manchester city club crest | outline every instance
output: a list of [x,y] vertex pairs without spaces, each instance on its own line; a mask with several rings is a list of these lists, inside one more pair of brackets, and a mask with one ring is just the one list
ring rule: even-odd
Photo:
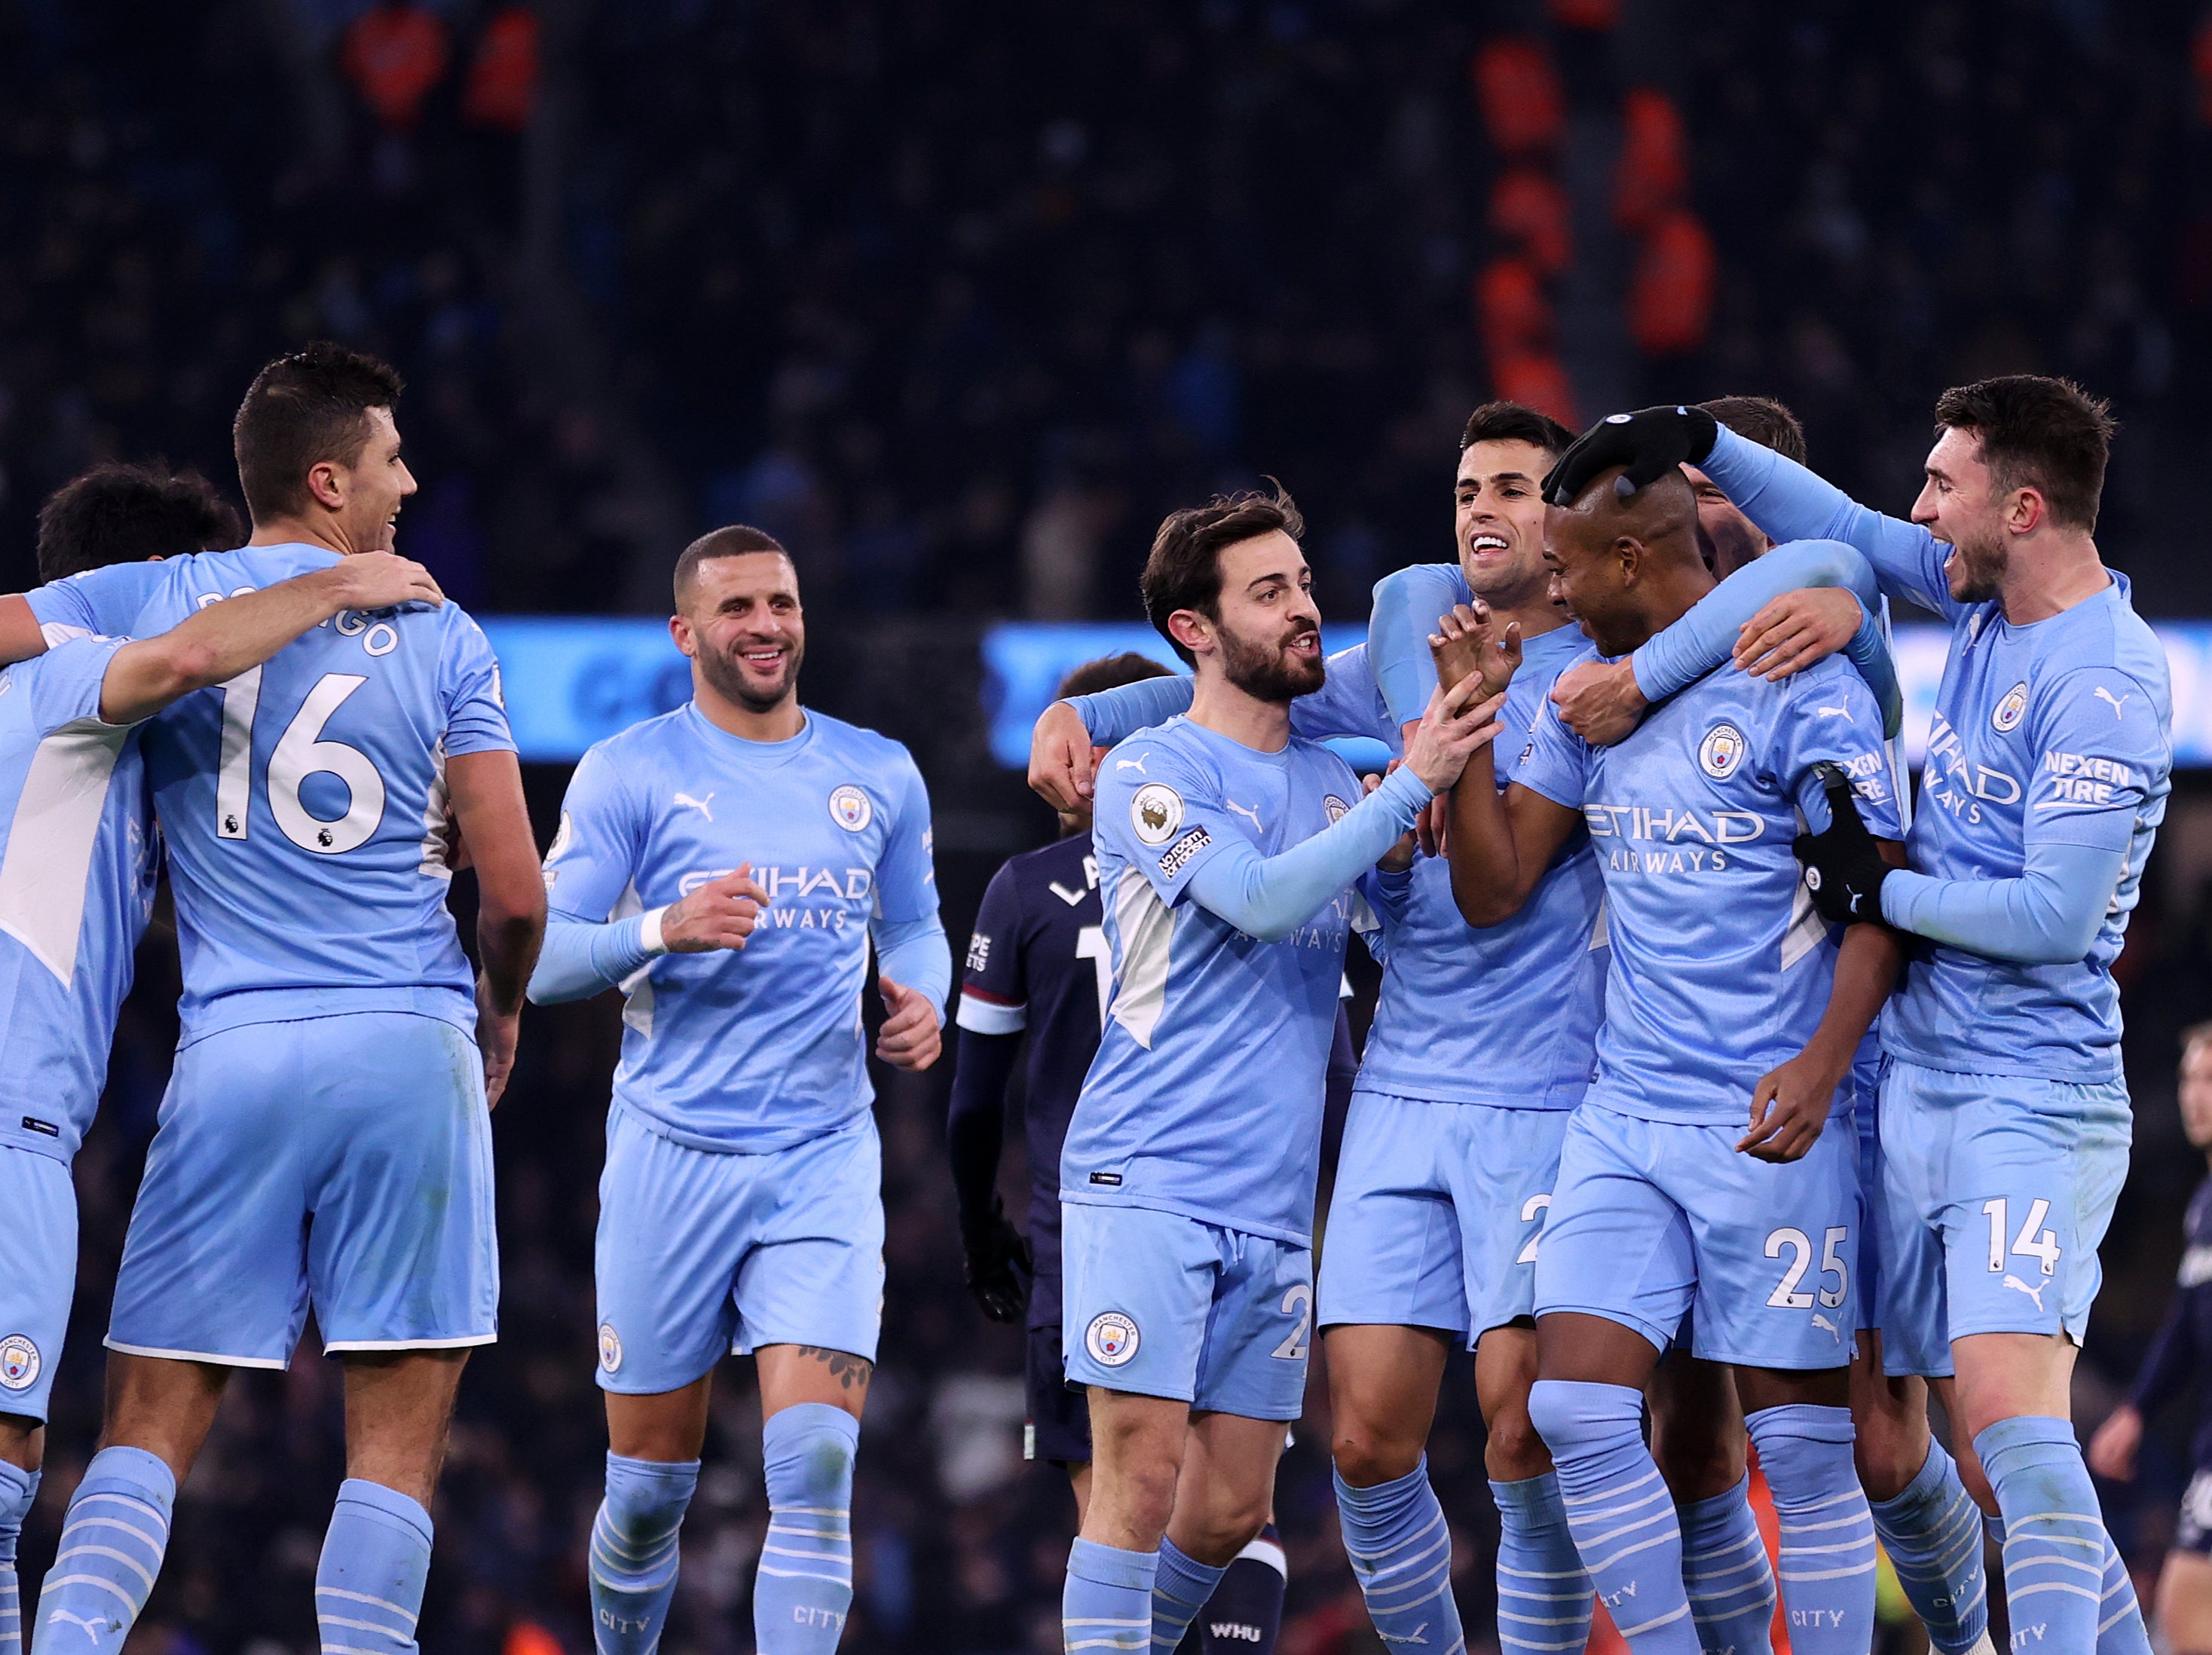
[[1348,812],[1350,806],[1344,800],[1332,794],[1325,796],[1322,801],[1324,811],[1332,824],[1340,819]]
[[1714,727],[1701,742],[1698,753],[1698,763],[1706,774],[1717,780],[1725,780],[1733,775],[1742,761],[1746,751],[1746,739],[1734,725],[1723,722]]
[[830,794],[829,800],[830,813],[838,824],[849,831],[859,832],[868,825],[872,817],[872,806],[868,795],[856,785],[846,784],[837,788]]
[[1991,712],[1991,724],[1999,733],[2009,733],[2019,726],[2025,715],[2029,686],[2023,681],[2014,685],[1997,703]]
[[1176,790],[1161,782],[1149,782],[1137,789],[1131,799],[1131,824],[1140,843],[1156,847],[1171,837],[1183,819],[1185,806]]
[[1086,1329],[1085,1344],[1091,1356],[1103,1366],[1115,1367],[1125,1365],[1135,1356],[1142,1336],[1133,1318],[1121,1311],[1106,1311],[1093,1318]]
[[26,1390],[37,1381],[42,1367],[41,1354],[35,1342],[26,1335],[14,1334],[0,1341],[0,1386],[13,1391]]
[[598,1331],[599,1360],[603,1370],[611,1374],[619,1371],[623,1360],[623,1345],[618,1334],[611,1323],[603,1323]]

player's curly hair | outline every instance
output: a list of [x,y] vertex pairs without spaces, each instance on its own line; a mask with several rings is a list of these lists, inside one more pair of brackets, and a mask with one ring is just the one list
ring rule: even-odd
[[303,513],[311,503],[306,478],[312,466],[328,460],[350,465],[359,459],[371,430],[367,416],[373,408],[395,408],[404,385],[396,370],[373,356],[328,341],[318,341],[265,365],[252,380],[233,420],[234,451],[248,509],[258,523]]
[[1140,580],[1140,591],[1149,619],[1186,664],[1195,666],[1195,656],[1173,637],[1168,619],[1177,611],[1192,610],[1218,622],[1220,585],[1218,555],[1223,548],[1279,530],[1298,540],[1304,533],[1304,519],[1285,490],[1271,478],[1272,494],[1252,490],[1217,496],[1205,506],[1170,513],[1158,529]]
[[38,519],[37,557],[40,580],[50,581],[107,564],[231,549],[243,541],[238,514],[205,477],[192,469],[172,473],[164,460],[148,464],[103,463],[61,486],[41,507]]

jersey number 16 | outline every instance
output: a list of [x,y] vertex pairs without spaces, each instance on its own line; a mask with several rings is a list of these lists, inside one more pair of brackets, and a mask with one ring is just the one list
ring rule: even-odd
[[[279,828],[291,843],[318,855],[336,855],[356,849],[370,838],[380,821],[386,798],[386,785],[372,758],[352,745],[319,739],[330,718],[368,678],[361,675],[327,673],[313,685],[270,755],[264,783],[269,808]],[[259,697],[263,669],[258,666],[225,684],[216,802],[217,837],[240,841],[247,839],[252,782],[252,729]],[[342,817],[327,821],[311,814],[300,798],[307,777],[319,773],[334,774],[349,789],[349,806]]]

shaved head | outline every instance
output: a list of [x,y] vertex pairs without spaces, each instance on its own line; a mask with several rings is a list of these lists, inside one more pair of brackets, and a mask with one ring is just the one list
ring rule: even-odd
[[1571,505],[1547,508],[1544,556],[1553,577],[1553,599],[1565,604],[1605,654],[1625,654],[1674,618],[1712,582],[1699,547],[1696,496],[1679,468],[1670,470],[1640,490],[1628,490],[1621,468],[1600,472]]

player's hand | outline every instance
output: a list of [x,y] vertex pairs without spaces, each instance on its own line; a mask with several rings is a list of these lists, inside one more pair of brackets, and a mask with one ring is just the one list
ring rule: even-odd
[[1801,1159],[1818,1140],[1844,1075],[1827,1060],[1806,1052],[1760,1078],[1753,1091],[1748,1131],[1735,1147],[1738,1152],[1770,1163],[1784,1164]]
[[1439,618],[1437,630],[1428,639],[1440,685],[1455,685],[1474,673],[1482,678],[1481,694],[1487,696],[1503,695],[1522,660],[1521,632],[1517,621],[1498,629],[1488,605],[1479,598]]
[[912,1073],[927,1069],[941,1052],[941,1031],[935,1007],[921,991],[879,976],[878,986],[888,1013],[878,1037],[876,1056],[893,1067]]
[[1617,744],[1634,732],[1649,704],[1637,682],[1630,660],[1626,656],[1614,662],[1585,661],[1559,675],[1549,697],[1561,721],[1584,741],[1596,747]]
[[485,978],[478,977],[476,990],[477,1011],[477,1038],[483,1061],[487,1109],[495,1108],[511,1076],[519,1042],[520,1012],[501,1013],[492,1001]]
[[[1377,862],[1378,870],[1396,873],[1410,870],[1418,848],[1417,834],[1409,831]],[[1363,777],[1364,794],[1373,794],[1381,785],[1381,777],[1370,773]],[[1421,812],[1421,817],[1425,818],[1439,801],[1432,799]],[[1397,770],[1402,761],[1393,759],[1388,767],[1389,770]]]
[[2087,1467],[2098,1476],[2114,1482],[2131,1482],[2136,1475],[2137,1454],[2145,1428],[2142,1415],[2132,1403],[2123,1403],[2115,1409],[2094,1433],[2085,1452]]
[[1678,405],[1609,416],[1577,439],[1542,482],[1543,496],[1547,505],[1571,506],[1601,472],[1625,466],[1629,492],[1640,489],[1682,464],[1699,465],[1711,453],[1719,429],[1714,417],[1700,409]]
[[770,900],[765,890],[752,875],[750,862],[696,889],[665,910],[662,916],[661,937],[670,952],[700,952],[720,949],[742,949],[758,922],[758,913]]
[[1441,685],[1434,691],[1403,762],[1435,794],[1442,794],[1455,783],[1473,754],[1503,732],[1504,725],[1498,721],[1504,703],[1502,693],[1478,699],[1482,678],[1471,674],[1447,690]]
[[370,551],[347,556],[326,572],[342,610],[374,611],[415,602],[440,607],[446,597],[428,570],[421,564],[390,551]]
[[1027,1308],[1034,1269],[1032,1253],[1027,1240],[1006,1216],[999,1201],[994,1196],[991,1212],[981,1220],[961,1219],[965,1283],[987,1317],[999,1323],[1015,1323],[1022,1317]]
[[1822,916],[1833,924],[1881,921],[1881,888],[1892,868],[1858,813],[1852,782],[1841,767],[1827,760],[1816,764],[1832,818],[1829,828],[1820,834],[1799,834],[1793,843],[1793,851],[1805,867],[1804,882]]
[[1865,615],[1855,593],[1844,587],[1815,587],[1785,593],[1772,599],[1741,627],[1733,653],[1734,664],[1745,673],[1778,682],[1838,652],[1852,642]]
[[1057,812],[1078,813],[1089,809],[1095,782],[1097,755],[1082,718],[1068,702],[1054,701],[1040,716],[1033,730],[1028,777],[1029,784]]

